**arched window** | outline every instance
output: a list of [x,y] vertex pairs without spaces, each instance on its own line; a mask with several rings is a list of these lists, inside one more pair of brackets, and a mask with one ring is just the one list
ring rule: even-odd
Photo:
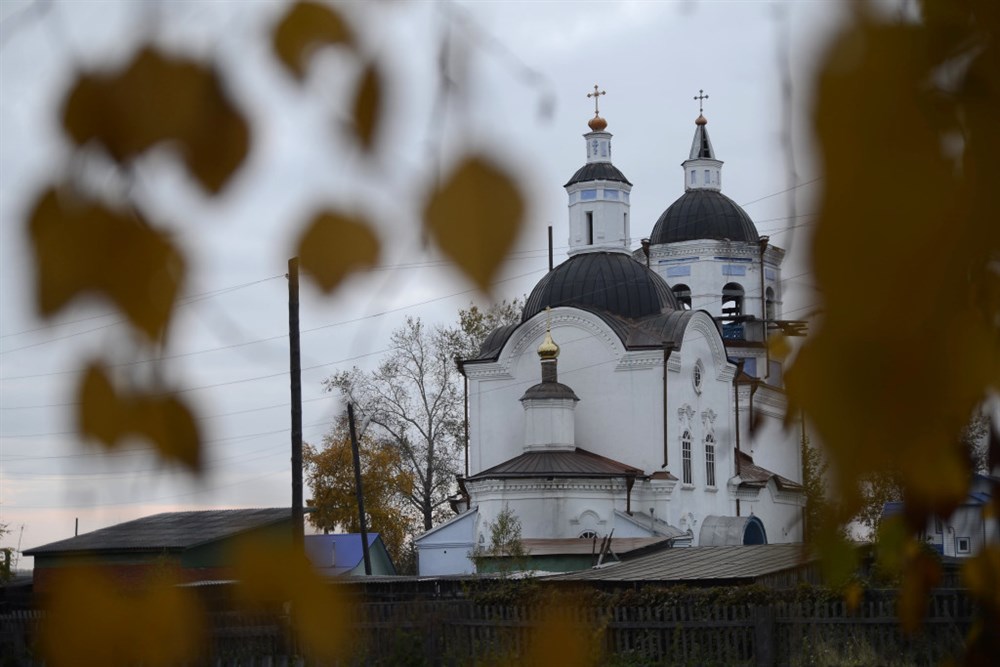
[[722,296],[722,313],[724,317],[733,317],[742,315],[744,312],[743,306],[744,302],[744,289],[739,283],[728,283],[723,287]]
[[682,480],[683,484],[692,484],[692,436],[690,430],[685,430],[682,435]]
[[765,294],[765,319],[772,322],[775,318],[775,314],[774,291],[772,287],[767,287]]
[[706,473],[706,485],[710,487],[715,487],[715,443],[714,434],[710,432],[705,436],[705,451]]
[[598,537],[596,531],[592,530],[584,530],[579,536],[579,538],[584,539],[595,539]]
[[677,284],[672,287],[672,290],[680,307],[684,310],[691,310],[692,308],[691,291],[689,286],[685,284]]

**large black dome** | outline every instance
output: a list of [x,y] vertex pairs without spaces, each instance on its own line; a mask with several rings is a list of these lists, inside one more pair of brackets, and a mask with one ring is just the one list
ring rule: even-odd
[[608,312],[625,318],[634,319],[679,308],[671,289],[661,277],[628,255],[615,252],[589,252],[575,255],[548,273],[536,286],[525,303],[521,320],[526,321],[549,306],[582,306]]
[[738,204],[720,192],[712,190],[698,189],[688,191],[678,199],[660,216],[653,229],[650,239],[651,245],[693,240],[710,239],[749,242],[759,242],[759,236],[756,228],[749,216]]

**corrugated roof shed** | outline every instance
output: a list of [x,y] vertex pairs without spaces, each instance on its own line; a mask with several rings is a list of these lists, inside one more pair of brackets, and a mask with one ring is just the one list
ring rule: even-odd
[[763,545],[676,548],[668,549],[603,567],[553,576],[553,580],[651,581],[655,582],[751,581],[758,577],[795,569],[814,561],[815,557],[808,555],[803,544],[770,544]]

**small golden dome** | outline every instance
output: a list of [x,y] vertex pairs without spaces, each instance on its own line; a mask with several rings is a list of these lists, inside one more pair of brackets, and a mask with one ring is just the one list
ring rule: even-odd
[[559,346],[554,341],[549,330],[547,330],[544,339],[538,348],[537,352],[541,360],[553,360],[558,357],[560,350]]
[[695,123],[696,125],[703,126],[707,124],[707,120],[701,113],[696,120]]
[[592,131],[603,131],[607,126],[607,121],[598,115],[594,114],[596,115],[587,122]]

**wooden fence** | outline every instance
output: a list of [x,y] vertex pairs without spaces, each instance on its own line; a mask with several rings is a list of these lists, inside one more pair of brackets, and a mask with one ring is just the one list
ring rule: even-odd
[[[936,664],[958,653],[975,612],[970,600],[960,591],[937,591],[930,596],[923,631],[913,639],[900,633],[892,591],[872,594],[853,612],[840,601],[653,605],[532,607],[503,604],[483,604],[461,599],[382,602],[368,602],[357,607],[351,634],[356,641],[346,665],[423,665],[521,664],[533,641],[546,640],[538,635],[554,617],[569,625],[580,642],[589,642],[599,665],[687,665]],[[212,648],[200,664],[219,666],[294,665],[315,663],[287,657],[297,654],[285,617],[224,612],[212,614]],[[0,664],[39,665],[33,641],[43,614],[32,610],[0,616]]]

